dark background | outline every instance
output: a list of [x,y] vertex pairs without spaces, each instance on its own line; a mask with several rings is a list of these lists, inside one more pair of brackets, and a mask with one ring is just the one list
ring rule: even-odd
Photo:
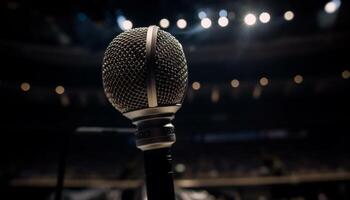
[[[328,14],[323,10],[327,1],[245,1],[184,1],[117,1],[105,0],[55,1],[2,1],[0,11],[0,53],[1,57],[0,74],[0,174],[1,194],[8,199],[49,199],[53,194],[60,156],[67,148],[66,188],[79,192],[101,188],[98,199],[120,199],[110,197],[114,190],[120,193],[123,199],[133,199],[138,193],[133,181],[143,180],[142,152],[135,148],[132,124],[108,103],[103,92],[101,76],[101,64],[104,51],[110,41],[122,31],[117,22],[118,17],[123,16],[133,22],[133,28],[157,24],[161,18],[168,18],[171,26],[165,30],[171,33],[182,43],[188,63],[189,75],[189,86],[185,101],[174,122],[177,132],[177,142],[173,148],[176,180],[199,180],[203,185],[183,187],[187,190],[206,191],[216,199],[320,199],[349,199],[350,193],[349,183],[350,177],[349,118],[350,22],[348,1],[342,1],[336,13]],[[244,17],[249,11],[257,15],[264,11],[271,13],[271,21],[266,24],[259,22],[252,26],[244,25]],[[204,10],[213,23],[209,29],[202,29],[197,13]],[[230,22],[227,27],[220,27],[217,23],[220,9],[227,9]],[[182,30],[176,27],[176,21],[179,17],[187,20],[187,27]],[[282,17],[287,10],[292,10],[296,16],[290,22]],[[302,75],[303,81],[298,85],[294,80],[295,75]],[[55,93],[56,86],[64,86],[64,94]],[[258,82],[265,76],[269,82],[265,87]],[[239,80],[239,85],[236,89],[230,85],[233,79]],[[192,88],[192,82],[200,82],[200,90]],[[23,83],[31,84],[29,92],[22,89]],[[221,178],[230,179],[226,185]],[[124,181],[125,187],[119,182],[107,181]]]

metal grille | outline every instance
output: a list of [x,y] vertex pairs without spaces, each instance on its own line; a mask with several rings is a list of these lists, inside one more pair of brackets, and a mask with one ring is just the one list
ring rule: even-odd
[[[136,28],[124,32],[117,36],[110,44],[107,48],[103,62],[103,67],[102,72],[104,88],[108,99],[116,109],[123,113],[141,109],[148,107],[146,82],[147,70],[145,67],[146,43],[147,28]],[[168,33],[160,30],[158,33],[156,51],[156,65],[155,69],[158,104],[159,106],[174,105],[182,102],[187,84],[187,67],[185,58],[180,43],[172,36]]]
[[186,61],[184,53],[180,44],[172,35],[164,31],[159,30],[157,38],[156,55],[156,67],[155,71],[156,75],[156,80],[157,92],[158,104],[163,105],[173,105],[182,102],[185,92],[187,85],[188,74]]

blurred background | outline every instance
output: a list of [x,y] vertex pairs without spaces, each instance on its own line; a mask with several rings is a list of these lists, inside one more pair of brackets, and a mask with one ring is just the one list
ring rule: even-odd
[[65,163],[65,184],[64,199],[88,199],[131,200],[142,199],[143,161],[142,152],[135,147],[132,124],[108,103],[103,92],[101,74],[101,66],[104,50],[116,35],[127,29],[155,24],[174,35],[182,44],[187,58],[189,70],[189,85],[185,101],[174,122],[177,132],[177,142],[173,147],[175,176],[179,199],[200,200],[350,200],[350,83],[350,21],[349,2],[337,0],[282,1],[264,0],[211,1],[165,0],[148,1],[134,0],[111,0],[33,1],[5,0],[0,3],[0,58],[0,199],[53,199],[59,163]]

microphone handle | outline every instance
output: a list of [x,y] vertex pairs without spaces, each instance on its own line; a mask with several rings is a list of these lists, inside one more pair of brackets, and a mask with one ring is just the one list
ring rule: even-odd
[[170,148],[161,148],[157,149],[149,150],[144,151],[144,160],[145,166],[146,182],[147,194],[148,200],[175,200],[174,185],[172,165],[172,159],[171,155]]

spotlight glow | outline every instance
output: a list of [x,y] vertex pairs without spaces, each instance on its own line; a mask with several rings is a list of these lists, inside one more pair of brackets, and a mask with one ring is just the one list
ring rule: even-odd
[[211,100],[213,103],[217,103],[220,99],[220,93],[218,89],[216,88],[215,87],[212,91],[211,96]]
[[207,15],[204,11],[200,11],[198,14],[198,18],[201,19],[208,17],[207,16]]
[[178,19],[180,20],[177,20],[177,24],[178,28],[182,29],[186,28],[187,24],[186,20],[182,19]]
[[186,166],[184,164],[180,163],[176,165],[175,166],[175,171],[179,173],[183,173],[186,169]]
[[193,82],[192,84],[192,88],[195,90],[199,90],[201,86],[202,85],[198,82]]
[[350,77],[350,71],[348,70],[346,70],[342,72],[342,78],[345,79],[349,79]]
[[208,18],[203,18],[201,21],[201,26],[206,29],[210,28],[212,24],[211,20]]
[[256,22],[256,16],[254,14],[250,13],[248,13],[244,18],[244,23],[245,21],[246,25],[251,26],[255,24]]
[[227,17],[220,17],[218,20],[218,22],[219,26],[224,27],[226,27],[228,25],[229,21]]
[[29,91],[31,86],[30,85],[29,83],[23,82],[20,86],[21,90],[25,92],[28,92]]
[[60,95],[64,93],[65,92],[65,88],[64,87],[59,85],[59,87],[58,85],[55,89],[55,92]]
[[125,22],[124,20],[122,24],[123,30],[127,30],[132,29],[133,25],[133,23],[129,20],[125,20]]
[[234,78],[231,82],[231,86],[234,88],[240,87],[239,86],[240,83],[239,80],[235,79]]
[[170,24],[169,20],[165,18],[161,19],[159,23],[162,28],[168,28]]
[[303,76],[299,75],[296,75],[294,78],[294,82],[297,84],[301,84],[303,81]]
[[266,86],[270,83],[269,82],[268,78],[264,77],[263,77],[261,78],[260,78],[259,82],[261,86]]
[[291,21],[294,17],[294,13],[291,11],[286,11],[284,14],[284,19],[288,21]]
[[341,1],[339,0],[333,0],[325,4],[324,8],[325,12],[329,13],[330,14],[331,14],[337,11],[341,4]]
[[261,13],[259,16],[259,20],[263,23],[268,23],[270,21],[271,17],[269,13],[265,12]]

